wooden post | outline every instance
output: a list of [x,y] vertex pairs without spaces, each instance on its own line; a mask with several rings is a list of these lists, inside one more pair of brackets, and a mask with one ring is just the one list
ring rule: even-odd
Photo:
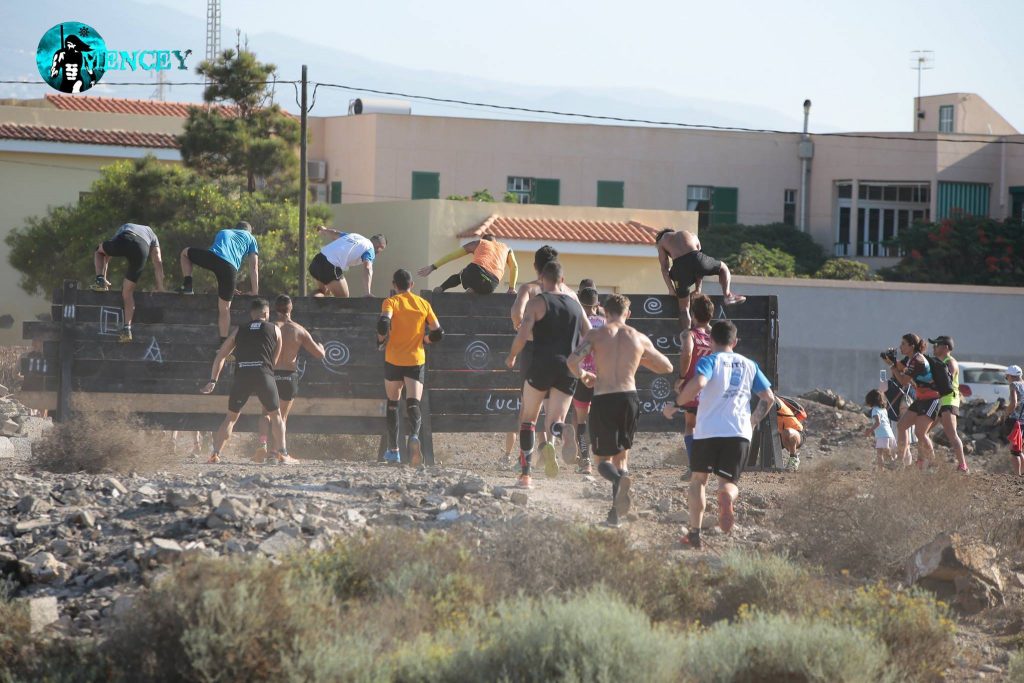
[[59,368],[58,395],[56,421],[65,422],[70,418],[70,400],[72,388],[72,375],[74,348],[74,325],[75,321],[78,287],[78,282],[74,280],[65,280],[62,288],[61,305],[61,321],[59,341]]

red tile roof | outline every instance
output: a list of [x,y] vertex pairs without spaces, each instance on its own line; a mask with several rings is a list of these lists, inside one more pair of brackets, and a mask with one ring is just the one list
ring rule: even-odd
[[[186,118],[190,107],[205,106],[198,104],[139,99],[104,97],[85,95],[69,95],[47,94],[45,99],[57,109],[69,111],[81,111]],[[216,106],[215,108],[229,114],[234,114],[235,107]]]
[[98,130],[17,124],[13,123],[0,123],[0,139],[26,140],[50,142],[106,145],[173,149],[178,147],[175,136],[167,133],[153,133],[117,130]]
[[463,238],[476,237],[488,233],[500,238],[511,239],[636,244],[654,245],[657,229],[635,221],[619,222],[611,221],[516,217],[492,215],[482,224],[474,229],[463,232],[458,236]]

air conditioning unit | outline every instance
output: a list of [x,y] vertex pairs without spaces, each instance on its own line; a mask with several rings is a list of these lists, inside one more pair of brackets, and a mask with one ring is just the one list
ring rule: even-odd
[[318,183],[316,184],[311,184],[310,189],[314,203],[327,203],[328,199],[328,186],[323,183]]
[[310,182],[321,182],[326,180],[326,176],[327,168],[326,161],[307,161],[307,177]]

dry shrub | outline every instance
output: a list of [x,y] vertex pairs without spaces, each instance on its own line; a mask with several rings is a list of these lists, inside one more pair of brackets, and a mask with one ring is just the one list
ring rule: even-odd
[[38,469],[59,473],[117,471],[121,472],[153,470],[166,463],[170,450],[166,439],[153,437],[138,417],[126,412],[120,413],[76,413],[68,421],[56,424],[32,444],[32,465]]
[[316,460],[335,460],[359,462],[376,461],[380,437],[368,435],[293,434],[288,433],[287,442],[289,454],[299,459]]
[[704,620],[711,621],[734,618],[744,607],[756,607],[759,611],[767,613],[785,612],[795,616],[815,613],[835,599],[835,590],[827,585],[818,572],[798,565],[783,555],[732,550],[722,556],[722,571],[711,579],[717,591],[714,609]]
[[20,369],[20,359],[22,355],[28,352],[30,348],[26,346],[0,346],[0,385],[6,386],[9,390],[14,391],[20,387],[22,377]]
[[996,517],[999,501],[994,499],[982,480],[964,476],[947,467],[923,473],[915,469],[878,473],[866,483],[846,473],[824,466],[802,473],[796,489],[784,502],[783,527],[797,533],[796,550],[817,562],[868,577],[889,575],[900,568],[913,551],[932,541],[940,532],[964,532],[983,538],[986,529]]
[[1018,650],[1011,655],[1008,667],[1006,680],[1011,683],[1024,683],[1024,651]]

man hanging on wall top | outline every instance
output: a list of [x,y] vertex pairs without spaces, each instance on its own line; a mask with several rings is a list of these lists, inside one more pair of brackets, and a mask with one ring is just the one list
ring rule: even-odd
[[349,297],[349,288],[344,271],[360,264],[363,269],[363,278],[366,290],[366,296],[372,296],[371,288],[372,284],[373,266],[376,256],[386,249],[387,241],[383,235],[377,234],[367,238],[355,233],[348,233],[321,226],[318,229],[320,235],[334,236],[311,261],[307,272],[318,282],[318,292],[313,296],[325,296],[329,294],[343,298]]
[[508,293],[514,293],[518,274],[518,265],[513,251],[505,244],[496,240],[493,235],[484,234],[479,239],[469,242],[432,264],[421,268],[417,273],[424,278],[445,264],[472,253],[472,262],[461,271],[449,277],[435,290],[443,292],[460,285],[468,292],[479,294],[489,294],[495,291],[503,276],[506,266],[508,267]]
[[689,311],[689,299],[693,288],[692,294],[700,294],[704,276],[717,275],[723,292],[725,305],[741,304],[747,299],[731,291],[731,274],[726,264],[711,257],[702,252],[698,236],[685,230],[663,229],[656,234],[656,242],[662,274],[670,295],[676,296],[678,300],[680,326],[682,330],[689,330],[691,326],[691,317]]

